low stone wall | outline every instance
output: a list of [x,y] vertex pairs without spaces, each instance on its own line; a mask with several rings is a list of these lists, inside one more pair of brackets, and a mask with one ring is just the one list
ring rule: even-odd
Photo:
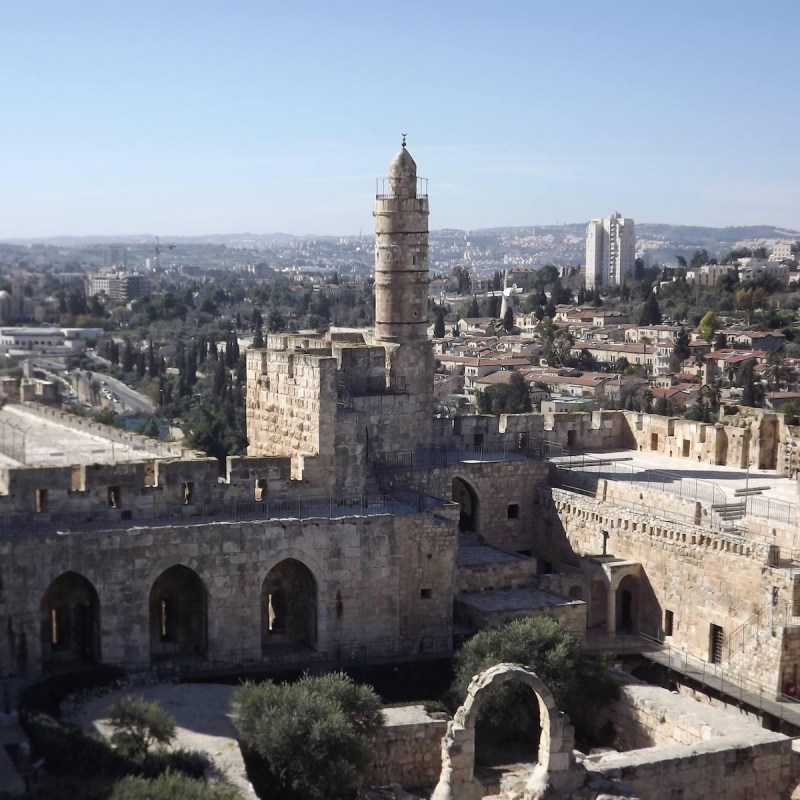
[[86,434],[95,436],[163,457],[179,457],[185,454],[180,445],[175,443],[167,443],[98,423],[90,419],[61,411],[61,410],[42,406],[35,403],[24,403],[25,412],[50,420],[57,424]]
[[441,768],[441,741],[446,732],[447,720],[432,718],[421,705],[403,707],[384,709],[385,726],[378,731],[374,744],[374,759],[370,769],[363,779],[363,786],[382,786],[395,783],[407,788],[434,786],[439,779]]
[[595,722],[598,730],[609,724],[613,725],[615,736],[614,746],[627,751],[587,757],[583,764],[588,770],[602,773],[606,778],[621,780],[643,798],[650,800],[705,800],[710,797],[724,797],[728,800],[776,800],[785,796],[792,784],[793,768],[792,740],[783,735],[762,729],[758,721],[743,715],[737,715],[686,696],[645,684],[626,674],[616,672],[622,684],[620,698],[615,704],[600,711]]
[[749,731],[744,735],[733,735],[695,744],[690,747],[678,745],[642,749],[626,753],[608,754],[583,762],[589,770],[608,778],[620,780],[646,800],[707,800],[712,797],[730,800],[784,800],[793,783],[792,739],[767,731]]
[[743,731],[750,727],[757,731],[761,730],[758,722],[745,718],[735,721],[729,712],[699,702],[691,697],[669,692],[659,687],[642,683],[628,674],[617,671],[614,676],[621,682],[620,697],[614,704],[598,710],[594,722],[595,728],[598,732],[609,725],[613,726],[615,748],[626,751],[656,746],[689,745],[727,735],[735,722]]
[[457,572],[457,584],[460,592],[477,592],[489,590],[516,589],[535,585],[538,565],[536,559],[520,557],[516,560],[478,565],[467,565],[459,566]]

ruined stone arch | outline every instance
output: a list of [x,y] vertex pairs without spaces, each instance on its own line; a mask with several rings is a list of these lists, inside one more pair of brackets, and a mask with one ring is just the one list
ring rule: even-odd
[[452,479],[452,501],[460,505],[459,532],[479,532],[479,522],[480,500],[477,491],[472,483],[464,477],[456,476]]
[[47,670],[77,663],[95,663],[100,661],[101,655],[100,624],[100,602],[98,593],[93,583],[81,573],[71,570],[62,573],[51,581],[43,593],[40,606],[41,618],[41,648],[43,670]]
[[274,646],[310,647],[315,650],[322,650],[326,647],[327,619],[325,604],[321,602],[317,575],[324,574],[317,565],[315,570],[308,562],[314,563],[307,555],[293,548],[289,548],[272,555],[260,577],[261,637],[262,652]]
[[208,646],[208,592],[205,583],[197,571],[182,563],[173,563],[157,575],[151,584],[148,600],[148,607],[151,660],[170,658],[205,657]]
[[571,785],[573,781],[570,771],[574,764],[574,731],[565,714],[559,711],[548,687],[534,672],[521,665],[501,663],[486,670],[472,680],[465,701],[448,724],[447,732],[442,742],[442,769],[439,782],[432,796],[432,800],[478,800],[483,797],[483,788],[474,778],[475,726],[480,708],[495,687],[510,681],[519,681],[531,688],[539,703],[541,733],[536,766],[528,783],[531,798],[543,797],[547,786],[559,788]]

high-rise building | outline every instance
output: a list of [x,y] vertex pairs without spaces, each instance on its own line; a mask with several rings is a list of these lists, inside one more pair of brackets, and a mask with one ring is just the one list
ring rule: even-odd
[[586,247],[586,287],[591,289],[613,284],[621,284],[625,278],[633,277],[635,262],[635,241],[634,220],[622,217],[617,211],[609,216],[598,220],[591,220],[587,226]]

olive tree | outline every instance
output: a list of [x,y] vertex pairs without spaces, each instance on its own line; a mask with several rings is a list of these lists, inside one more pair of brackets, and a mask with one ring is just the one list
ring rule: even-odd
[[370,687],[357,685],[344,673],[334,673],[319,677],[305,676],[295,683],[279,684],[269,681],[258,684],[248,683],[236,689],[233,700],[233,719],[245,747],[254,751],[264,759],[273,778],[281,787],[281,797],[296,797],[305,800],[329,800],[351,796],[361,775],[370,763],[374,734],[383,723],[380,700]]
[[[497,629],[482,631],[468,641],[457,656],[454,681],[449,692],[449,701],[453,710],[464,701],[469,684],[474,676],[497,663],[521,664],[531,669],[549,686],[560,709],[569,714],[575,724],[581,723],[591,708],[610,702],[618,695],[617,683],[608,675],[606,658],[585,653],[577,640],[560,621],[549,617],[527,617],[514,620]],[[539,712],[534,695],[527,687],[512,682],[497,688],[482,707],[481,718],[492,737],[500,738],[538,731]]]
[[127,695],[118,700],[109,708],[109,722],[114,731],[110,740],[122,754],[142,763],[146,761],[151,747],[155,744],[164,746],[170,744],[175,736],[175,722],[157,703],[148,701],[143,698]]

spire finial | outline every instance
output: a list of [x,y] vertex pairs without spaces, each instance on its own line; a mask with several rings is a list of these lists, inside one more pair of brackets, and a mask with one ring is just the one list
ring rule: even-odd
[[406,147],[406,143],[407,133],[402,133],[402,148],[405,149]]

